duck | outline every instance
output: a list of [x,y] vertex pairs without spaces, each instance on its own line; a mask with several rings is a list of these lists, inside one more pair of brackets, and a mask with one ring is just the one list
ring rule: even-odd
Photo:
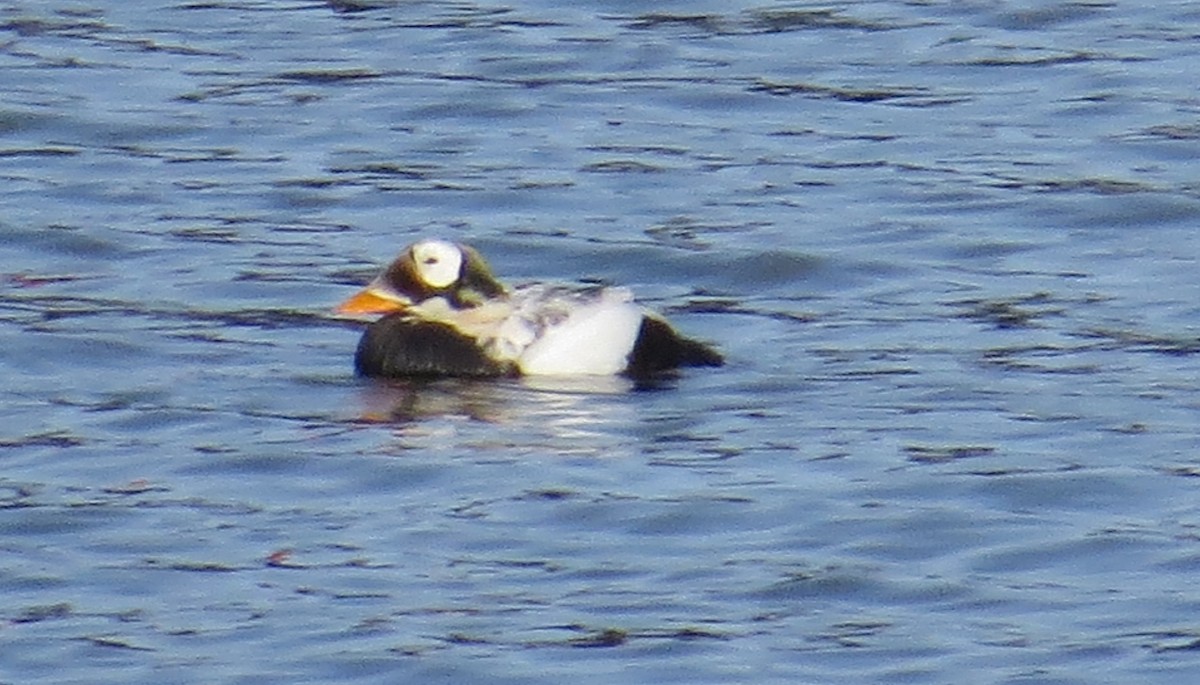
[[637,380],[654,378],[684,367],[720,367],[725,358],[710,344],[681,335],[665,318],[637,303],[630,288],[534,282],[510,288],[495,277],[485,258],[472,246],[431,237],[411,244],[366,286],[334,309],[338,315],[358,317],[380,316],[367,325],[355,352],[354,367],[358,376],[380,378],[566,376],[624,376]]

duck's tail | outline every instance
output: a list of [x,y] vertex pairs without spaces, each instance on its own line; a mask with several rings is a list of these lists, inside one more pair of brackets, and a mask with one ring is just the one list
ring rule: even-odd
[[682,336],[663,319],[648,314],[644,316],[634,347],[629,356],[629,362],[624,374],[633,378],[646,378],[681,367],[696,366],[718,367],[724,365],[724,358],[715,348],[708,344]]

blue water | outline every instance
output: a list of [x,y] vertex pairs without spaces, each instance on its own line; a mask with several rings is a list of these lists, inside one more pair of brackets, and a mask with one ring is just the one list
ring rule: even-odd
[[[1200,101],[1195,81],[1200,10],[1186,2],[498,3],[385,0],[33,0],[0,4],[0,661],[0,683],[401,683],[1182,683],[1200,674],[1200,279]],[[727,368],[694,370],[649,392],[610,381],[380,384],[354,379],[350,362],[360,329],[329,311],[413,238],[436,235],[474,243],[504,278],[618,282],[729,356]]]

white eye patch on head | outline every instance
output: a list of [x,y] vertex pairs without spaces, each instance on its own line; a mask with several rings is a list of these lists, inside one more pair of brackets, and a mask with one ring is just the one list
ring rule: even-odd
[[425,240],[412,245],[412,255],[418,277],[426,284],[434,288],[445,288],[459,280],[464,257],[461,249],[455,244],[439,240]]

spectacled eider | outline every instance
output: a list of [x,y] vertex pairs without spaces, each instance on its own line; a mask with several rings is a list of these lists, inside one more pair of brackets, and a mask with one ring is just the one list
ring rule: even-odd
[[636,304],[629,289],[617,287],[576,287],[535,283],[509,289],[494,277],[482,256],[469,246],[429,238],[412,244],[363,290],[336,308],[337,313],[355,315],[384,314],[367,328],[356,350],[355,367],[358,375],[372,377],[489,377],[555,375],[624,375],[641,380],[682,366],[723,366],[723,357],[710,345],[681,336],[664,318]]

